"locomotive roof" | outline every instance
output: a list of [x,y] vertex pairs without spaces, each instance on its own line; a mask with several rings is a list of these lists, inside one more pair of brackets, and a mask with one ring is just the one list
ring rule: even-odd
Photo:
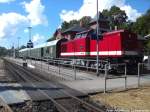
[[128,30],[117,30],[115,31],[107,32],[102,35],[108,35],[112,34],[119,33],[127,31]]

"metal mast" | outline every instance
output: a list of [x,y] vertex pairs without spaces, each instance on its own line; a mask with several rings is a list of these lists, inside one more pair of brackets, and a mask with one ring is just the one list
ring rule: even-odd
[[32,27],[30,26],[28,27],[29,35],[29,43],[28,41],[29,47],[29,56],[28,57],[32,56],[31,55],[31,43],[32,45],[31,37],[31,33]]
[[20,37],[18,37],[18,51],[19,49],[19,43]]
[[99,75],[99,44],[98,46],[99,42],[99,17],[98,4],[98,0],[97,1],[97,33],[96,31],[97,35],[97,41],[96,46],[97,54],[96,63],[97,61],[96,73],[98,77]]

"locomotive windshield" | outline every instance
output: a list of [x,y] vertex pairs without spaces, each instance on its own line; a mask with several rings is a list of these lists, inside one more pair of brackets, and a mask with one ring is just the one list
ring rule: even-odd
[[75,38],[85,38],[87,35],[87,33],[83,33],[79,34],[76,34]]
[[76,34],[75,38],[81,38],[81,34]]

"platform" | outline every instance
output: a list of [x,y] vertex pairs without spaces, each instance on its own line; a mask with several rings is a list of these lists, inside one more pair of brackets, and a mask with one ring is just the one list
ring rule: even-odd
[[[61,69],[60,70],[62,72],[66,72],[66,80],[59,80],[60,83],[71,88],[86,94],[91,94],[99,92],[103,92],[104,91],[105,83],[104,77],[97,77],[94,73],[79,71],[77,71],[76,75],[77,79],[75,81],[73,71],[68,68],[63,68]],[[28,63],[36,67],[34,69],[41,69],[41,63],[42,65],[42,69],[49,74],[51,74],[62,77],[62,75],[60,75],[57,73],[52,72],[52,71],[48,70],[48,66],[49,66],[53,68],[53,71],[58,71],[59,69],[58,68],[57,66],[49,65],[48,65],[44,62],[36,61],[29,61],[28,59]],[[111,90],[113,89],[120,88],[124,89],[125,85],[125,79],[123,78],[116,78],[118,79],[113,79],[107,80],[107,90]],[[137,87],[138,83],[138,80],[137,75],[127,75],[127,88],[133,87]],[[150,74],[146,74],[148,75],[143,76],[140,78],[140,82],[141,84],[150,83]],[[11,59],[12,61],[16,61],[18,63],[24,62],[21,60],[23,59]],[[70,76],[72,72],[72,78],[70,78]],[[67,80],[67,75],[69,75],[68,78]],[[71,73],[70,74],[67,74],[67,73]],[[35,65],[36,62],[36,66]],[[47,77],[49,77],[48,75]]]

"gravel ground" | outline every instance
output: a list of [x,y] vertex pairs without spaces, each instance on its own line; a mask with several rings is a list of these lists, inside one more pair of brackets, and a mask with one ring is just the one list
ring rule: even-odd
[[150,84],[149,86],[145,86],[138,89],[133,89],[125,91],[120,92],[106,93],[107,94],[102,93],[100,94],[94,95],[90,97],[93,102],[101,103],[107,105],[109,107],[111,107],[116,110],[119,111],[121,110],[121,112],[123,111],[128,112],[137,112],[135,111],[142,112],[150,112]]

